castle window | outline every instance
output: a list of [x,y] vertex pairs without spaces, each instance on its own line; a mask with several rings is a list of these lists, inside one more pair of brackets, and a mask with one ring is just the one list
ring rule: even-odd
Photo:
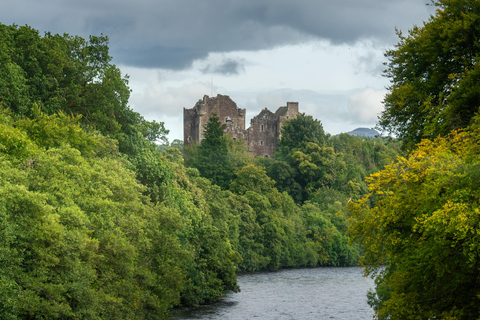
[[227,125],[231,123],[232,120],[228,115],[225,120],[227,124]]
[[189,135],[188,139],[187,139],[190,144],[192,141],[191,135],[190,137]]
[[263,140],[260,140],[260,145],[263,146],[264,144]]
[[233,141],[236,141],[236,138],[233,138]]
[[266,155],[263,157],[267,158],[270,156]]
[[264,125],[261,125],[261,132],[264,132]]

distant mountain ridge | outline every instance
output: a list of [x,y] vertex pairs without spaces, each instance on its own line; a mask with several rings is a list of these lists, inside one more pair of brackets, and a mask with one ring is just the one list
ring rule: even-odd
[[379,132],[373,129],[367,128],[357,128],[352,131],[346,133],[348,134],[358,136],[374,137],[380,134],[379,133]]

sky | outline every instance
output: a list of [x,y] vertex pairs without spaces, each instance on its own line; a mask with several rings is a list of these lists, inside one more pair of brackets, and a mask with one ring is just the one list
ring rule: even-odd
[[204,96],[229,95],[238,107],[247,109],[247,128],[251,119],[266,107],[273,111],[291,101],[299,102],[299,110],[321,121],[325,131],[333,135],[360,127],[373,128],[383,108],[382,101],[387,91],[389,79],[383,76],[385,58],[384,53],[398,42],[397,29],[406,34],[415,25],[422,26],[436,10],[427,0],[171,0],[0,0],[0,23],[6,24],[29,25],[40,32],[63,33],[85,37],[103,34],[109,37],[110,55],[123,74],[129,76],[129,85],[132,90],[129,106],[150,121],[164,122],[170,142],[176,139],[183,139],[183,108],[191,108]]

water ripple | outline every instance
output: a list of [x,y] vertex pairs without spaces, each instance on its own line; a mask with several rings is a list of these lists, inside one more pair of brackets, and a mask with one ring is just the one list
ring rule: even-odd
[[229,293],[217,303],[209,306],[204,306],[190,310],[176,311],[172,313],[172,318],[177,320],[200,319],[222,320],[227,319],[235,320],[254,319],[270,320],[325,319],[364,320],[373,318],[373,312],[366,302],[366,292],[374,286],[373,280],[364,277],[360,268],[319,268],[284,270],[277,272],[238,275],[238,281],[242,291],[238,293]]

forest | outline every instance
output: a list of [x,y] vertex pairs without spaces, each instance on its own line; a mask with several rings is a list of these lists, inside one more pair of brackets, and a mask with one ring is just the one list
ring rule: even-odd
[[350,225],[347,204],[362,198],[369,190],[363,178],[382,169],[401,152],[401,142],[392,139],[355,137],[345,134],[334,136],[325,133],[320,121],[303,114],[285,124],[276,158],[254,158],[247,153],[244,144],[225,135],[217,117],[212,117],[205,128],[206,139],[200,144],[187,148],[177,141],[168,144],[166,124],[147,120],[128,106],[130,91],[127,77],[112,62],[106,36],[82,37],[47,33],[43,35],[30,26],[0,25],[0,297],[0,319],[166,319],[171,308],[195,306],[215,301],[227,291],[238,291],[236,272],[274,271],[283,268],[357,265],[363,252],[361,243],[352,241],[346,233]]

